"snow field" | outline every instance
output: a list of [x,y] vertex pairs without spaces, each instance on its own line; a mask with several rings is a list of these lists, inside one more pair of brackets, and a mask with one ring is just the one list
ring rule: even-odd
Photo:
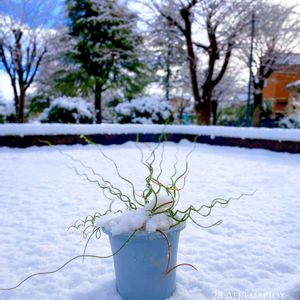
[[[197,268],[198,272],[187,267],[177,268],[177,289],[171,300],[194,299],[239,299],[237,295],[267,295],[265,299],[300,299],[300,198],[300,155],[266,151],[202,145],[198,144],[189,159],[190,171],[186,186],[181,197],[181,208],[190,205],[200,206],[216,197],[237,197],[241,194],[256,191],[254,195],[232,201],[228,207],[216,209],[211,219],[203,224],[223,219],[223,224],[212,229],[202,230],[189,223],[186,229],[182,232],[179,247],[178,263],[191,263]],[[32,273],[54,270],[70,258],[82,253],[84,244],[79,233],[67,232],[68,226],[77,219],[107,207],[108,202],[97,186],[82,179],[69,166],[79,166],[59,151],[67,153],[91,166],[105,177],[127,190],[127,185],[118,179],[111,163],[103,158],[98,149],[91,145],[79,146],[35,147],[24,149],[0,148],[0,172],[1,176],[0,199],[0,288],[14,285]],[[81,260],[75,261],[56,274],[32,278],[16,290],[0,292],[0,299],[105,299],[121,300],[114,287],[113,259],[86,259],[83,264]],[[134,180],[138,188],[143,187],[145,171],[140,164],[138,151],[134,143],[130,142],[120,146],[102,146],[103,150],[119,164],[121,174]],[[163,175],[167,179],[177,153],[182,162],[193,145],[183,140],[180,144],[167,143],[164,160],[167,172]],[[88,254],[105,255],[111,253],[107,237],[103,235],[101,240],[93,240],[88,247]],[[149,152],[150,143],[142,147]]]

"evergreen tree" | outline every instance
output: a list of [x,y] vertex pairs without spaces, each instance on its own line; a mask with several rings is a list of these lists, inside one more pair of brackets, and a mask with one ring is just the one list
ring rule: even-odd
[[101,95],[107,88],[116,87],[121,84],[127,84],[130,88],[137,89],[135,80],[142,73],[143,65],[138,58],[138,49],[141,42],[141,38],[137,33],[136,27],[137,18],[126,6],[121,4],[116,0],[109,1],[103,0],[66,0],[69,20],[69,34],[77,39],[74,51],[70,52],[69,57],[80,64],[83,69],[92,79],[94,83],[95,107],[97,124],[102,122],[102,114]]

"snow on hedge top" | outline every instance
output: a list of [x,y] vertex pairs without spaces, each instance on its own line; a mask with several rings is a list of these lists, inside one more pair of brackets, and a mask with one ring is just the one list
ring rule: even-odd
[[78,112],[79,115],[84,116],[91,119],[93,118],[93,116],[90,105],[83,98],[77,97],[68,97],[64,96],[62,97],[56,98],[51,104],[49,108],[46,108],[44,112],[41,114],[40,118],[41,120],[49,118],[48,117],[48,115],[49,111],[55,107],[63,108],[64,109],[70,111],[74,110]]
[[300,129],[279,129],[257,128],[230,127],[220,126],[207,126],[185,125],[150,125],[128,124],[80,124],[76,125],[62,124],[45,124],[35,123],[33,124],[0,124],[0,136],[15,136],[38,135],[71,135],[112,134],[120,135],[121,134],[134,134],[138,133],[143,134],[159,134],[163,132],[173,134],[183,134],[215,137],[229,137],[247,139],[260,139],[286,141],[300,141]]
[[[117,114],[117,118],[121,123],[138,123],[143,124],[164,123],[172,114],[172,106],[166,101],[165,101],[158,96],[146,96],[144,97],[138,98],[118,104],[115,108]],[[127,122],[124,120],[128,120]]]

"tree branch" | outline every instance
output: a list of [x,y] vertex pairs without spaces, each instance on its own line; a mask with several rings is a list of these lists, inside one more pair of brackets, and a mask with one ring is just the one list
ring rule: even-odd
[[25,82],[25,89],[26,91],[29,86],[30,86],[33,81],[35,77],[40,64],[43,57],[46,53],[47,52],[46,48],[45,48],[38,58],[36,63],[35,66],[34,70],[30,78],[26,84]]
[[228,44],[226,53],[221,70],[220,70],[219,74],[213,81],[214,86],[215,86],[220,82],[223,77],[225,73],[230,60],[232,48],[233,44],[229,42]]
[[195,46],[204,50],[207,52],[209,51],[209,46],[207,46],[197,42],[193,42],[193,43]]
[[188,10],[189,10],[197,4],[199,0],[193,0],[189,1],[188,5],[184,8]]
[[27,82],[30,74],[30,71],[32,67],[32,65],[36,56],[36,41],[33,42],[33,47],[31,53],[29,53],[30,51],[29,46],[27,49],[27,62],[25,70],[26,74],[25,79],[25,83]]
[[159,7],[157,4],[154,4],[155,7],[160,14],[166,19],[170,22],[170,24],[176,27],[185,35],[185,29],[173,18],[169,15],[165,14]]
[[11,68],[8,64],[7,60],[5,56],[4,49],[2,44],[0,44],[0,57],[3,64],[8,74],[11,78],[11,79],[13,78],[13,74],[11,72]]

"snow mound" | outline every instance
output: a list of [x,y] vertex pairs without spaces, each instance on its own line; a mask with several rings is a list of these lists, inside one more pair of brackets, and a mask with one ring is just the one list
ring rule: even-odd
[[[97,225],[99,227],[103,227],[105,231],[109,232],[113,235],[115,235],[132,232],[136,230],[143,231],[150,233],[154,232],[157,230],[162,230],[162,231],[170,229],[171,226],[174,225],[174,221],[163,212],[168,208],[169,208],[172,201],[169,197],[159,196],[157,200],[153,199],[142,208],[135,209],[129,209],[121,213],[116,214],[105,217],[98,220]],[[158,214],[152,215],[151,211],[155,206]]]
[[40,116],[39,120],[42,122],[46,122],[54,123],[52,122],[63,123],[92,123],[93,119],[92,107],[87,101],[82,98],[78,97],[59,97],[54,100],[51,104],[49,108],[46,108]]
[[148,96],[144,97],[138,98],[118,104],[115,109],[117,116],[117,121],[121,123],[149,124],[164,124],[168,119],[172,118],[172,108],[170,104],[166,101],[157,96]]

